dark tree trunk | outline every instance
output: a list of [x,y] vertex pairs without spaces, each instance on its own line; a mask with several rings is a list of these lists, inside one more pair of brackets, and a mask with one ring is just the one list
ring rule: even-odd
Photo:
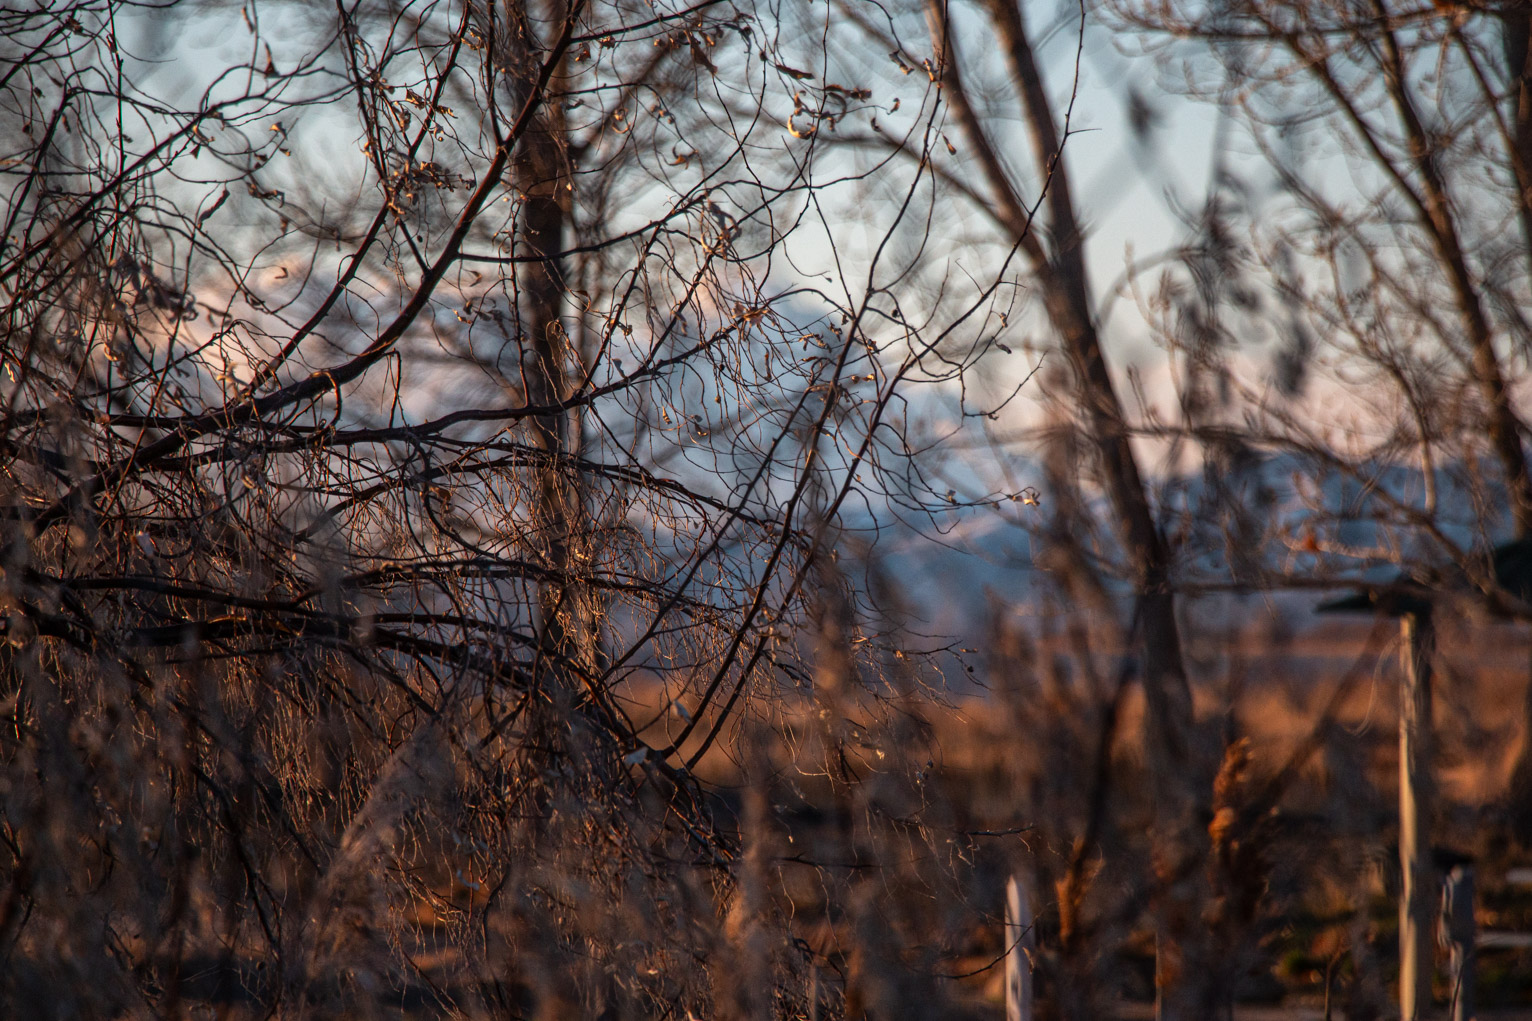
[[1148,711],[1146,740],[1154,779],[1158,836],[1171,878],[1161,900],[1158,975],[1162,1018],[1202,1019],[1213,962],[1204,947],[1199,921],[1205,876],[1195,864],[1205,856],[1207,837],[1201,818],[1210,795],[1213,763],[1195,741],[1193,709],[1170,582],[1170,552],[1156,525],[1150,500],[1132,448],[1125,416],[1094,321],[1081,227],[1074,205],[1057,122],[1026,31],[1020,4],[1014,0],[988,0],[987,10],[1021,101],[1038,177],[1045,183],[1050,245],[1045,246],[1032,230],[1031,216],[968,99],[947,32],[947,12],[941,0],[925,0],[945,97],[985,175],[995,217],[1006,224],[1039,280],[1047,315],[1071,364],[1088,440],[1098,460],[1102,483],[1112,507],[1137,596],[1144,687]]

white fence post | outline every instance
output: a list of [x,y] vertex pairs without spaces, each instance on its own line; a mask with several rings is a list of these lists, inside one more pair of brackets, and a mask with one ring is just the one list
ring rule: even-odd
[[1007,880],[1004,935],[1007,948],[1005,968],[1006,1021],[1032,1021],[1033,990],[1032,951],[1035,947],[1032,909],[1025,881],[1013,873]]
[[1474,1000],[1475,971],[1474,964],[1476,933],[1474,910],[1474,871],[1471,864],[1459,863],[1452,868],[1447,876],[1443,906],[1444,927],[1451,954],[1451,989],[1452,1021],[1471,1021],[1475,1017]]

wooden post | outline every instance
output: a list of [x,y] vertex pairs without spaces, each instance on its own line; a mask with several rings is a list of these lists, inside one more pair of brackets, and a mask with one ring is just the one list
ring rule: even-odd
[[1474,1015],[1474,955],[1476,942],[1474,872],[1471,864],[1459,863],[1452,868],[1446,879],[1442,916],[1451,952],[1451,1021],[1473,1021]]
[[1400,701],[1399,849],[1402,877],[1400,900],[1400,957],[1399,990],[1401,1021],[1418,1021],[1431,1006],[1433,919],[1438,905],[1433,889],[1430,855],[1432,760],[1431,722],[1432,718],[1431,665],[1434,640],[1430,610],[1407,613],[1401,617],[1403,645],[1401,654],[1403,679]]
[[1007,880],[1004,936],[1007,948],[1005,971],[1006,1009],[1006,1021],[1032,1021],[1033,990],[1032,951],[1035,946],[1032,912],[1025,882],[1014,873]]

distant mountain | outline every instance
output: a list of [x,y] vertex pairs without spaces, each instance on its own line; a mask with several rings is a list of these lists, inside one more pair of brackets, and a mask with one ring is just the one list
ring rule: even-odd
[[[1428,497],[1425,476],[1417,469],[1393,464],[1351,474],[1292,455],[1251,452],[1209,461],[1205,470],[1163,481],[1155,496],[1161,528],[1177,549],[1176,578],[1186,585],[1221,588],[1225,594],[1198,600],[1199,618],[1218,627],[1255,599],[1279,615],[1306,617],[1327,593],[1307,587],[1271,587],[1278,578],[1302,582],[1334,577],[1379,582],[1395,573],[1401,560],[1442,561],[1441,548],[1410,515],[1420,515]],[[1047,569],[1048,495],[1039,509],[1007,504],[1004,514],[984,506],[953,510],[942,524],[945,534],[923,535],[908,527],[884,527],[871,555],[869,587],[889,592],[919,632],[969,641],[983,634],[995,601],[1021,607],[1038,606],[1051,587]],[[1471,466],[1454,462],[1435,471],[1436,514],[1429,520],[1442,536],[1462,548],[1486,548],[1508,536],[1505,490],[1496,480],[1475,479]],[[1094,524],[1069,529],[1076,541],[1096,543],[1091,552],[1105,574],[1123,561],[1105,499],[1093,504]],[[1018,511],[1036,516],[1035,532],[1011,523]],[[1108,591],[1127,600],[1127,585],[1108,577]]]

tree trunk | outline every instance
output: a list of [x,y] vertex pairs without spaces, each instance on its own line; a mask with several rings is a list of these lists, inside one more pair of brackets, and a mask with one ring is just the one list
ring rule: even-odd
[[[1517,206],[1527,251],[1532,259],[1532,14],[1514,5],[1503,14],[1503,42],[1508,74],[1511,81],[1513,168],[1518,189]],[[1524,701],[1522,748],[1513,771],[1507,796],[1509,823],[1514,836],[1525,846],[1532,847],[1532,677]],[[1517,515],[1516,539],[1527,538],[1532,532],[1532,524],[1522,515]]]
[[1516,204],[1528,258],[1532,261],[1532,44],[1532,16],[1526,9],[1513,5],[1501,15],[1503,21],[1503,48],[1510,82],[1512,167],[1517,189]]
[[[1091,312],[1090,286],[1083,258],[1083,238],[1073,203],[1068,172],[1051,105],[1033,55],[1019,6],[1011,0],[991,0],[990,13],[1023,101],[1039,174],[1047,183],[1048,226],[1053,245],[1050,253],[1028,233],[1024,207],[1008,184],[1000,203],[1014,213],[1008,217],[1041,282],[1045,307],[1073,369],[1090,441],[1099,459],[1103,486],[1110,501],[1141,605],[1139,610],[1143,631],[1144,684],[1149,708],[1151,737],[1162,794],[1184,802],[1185,767],[1190,764],[1192,707],[1169,583],[1170,553],[1159,533],[1126,426],[1126,419]],[[976,124],[968,130],[971,144],[990,146]],[[956,87],[947,93],[950,103],[963,87],[950,63],[946,67]]]
[[1098,459],[1102,484],[1112,506],[1137,596],[1147,720],[1146,740],[1154,780],[1158,844],[1169,880],[1161,901],[1158,975],[1161,1018],[1204,1018],[1206,980],[1214,963],[1204,949],[1199,921],[1205,875],[1195,863],[1205,857],[1207,836],[1198,811],[1209,799],[1213,763],[1195,747],[1193,710],[1170,583],[1170,553],[1154,521],[1152,508],[1131,444],[1125,417],[1091,311],[1091,291],[1083,255],[1084,244],[1054,113],[1026,31],[1018,0],[988,0],[987,11],[1022,103],[1038,178],[1045,183],[1050,246],[1045,247],[1032,231],[1031,216],[968,99],[947,28],[949,15],[942,0],[926,0],[926,11],[945,97],[985,175],[996,217],[1006,224],[1041,284],[1045,309],[1074,371],[1077,400],[1084,414],[1086,433]]
[[[549,576],[540,583],[538,629],[543,676],[573,656],[571,618],[578,613],[577,599],[569,580],[569,546],[577,513],[575,492],[560,461],[570,454],[569,415],[557,407],[567,396],[567,374],[570,356],[568,336],[562,317],[567,289],[565,243],[571,205],[572,174],[562,101],[545,102],[512,159],[512,178],[520,203],[516,242],[516,255],[532,259],[518,266],[516,344],[525,403],[546,410],[529,418],[529,443],[547,457],[535,474],[533,533],[538,539],[533,554],[541,557]],[[514,76],[519,66],[534,67],[539,41],[521,0],[504,0],[503,21],[513,59],[510,69]],[[550,24],[560,25],[569,14],[565,0],[550,0],[545,16]],[[550,80],[550,90],[557,91],[563,65]]]

